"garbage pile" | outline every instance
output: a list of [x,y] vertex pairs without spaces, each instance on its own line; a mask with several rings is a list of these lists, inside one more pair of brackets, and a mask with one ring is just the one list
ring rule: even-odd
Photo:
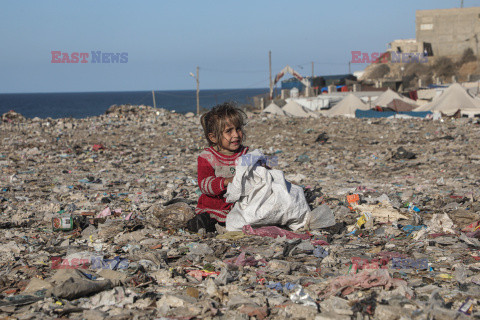
[[467,319],[480,316],[480,190],[480,125],[468,119],[447,119],[440,121],[413,119],[301,119],[266,117],[249,113],[246,144],[270,157],[269,165],[284,171],[288,180],[303,187],[309,206],[323,219],[294,232],[274,226],[254,228],[246,225],[241,231],[191,234],[184,229],[186,221],[192,217],[199,193],[196,177],[196,156],[206,146],[198,116],[187,116],[149,107],[133,108],[111,108],[106,115],[82,119],[28,119],[6,116],[0,126],[2,143],[0,151],[0,312],[7,317],[22,319],[57,317],[76,319],[134,318],[305,319]]

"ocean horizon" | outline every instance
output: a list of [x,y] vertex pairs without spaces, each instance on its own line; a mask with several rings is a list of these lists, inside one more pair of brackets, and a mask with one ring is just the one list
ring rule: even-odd
[[[12,110],[28,118],[38,117],[43,118],[83,118],[102,115],[111,105],[146,105],[153,106],[153,100],[152,91],[100,91],[96,92],[67,92],[23,93],[0,93],[0,115]],[[268,93],[269,88],[250,88],[248,89],[206,89],[200,91],[200,107],[210,110],[214,105],[228,101],[232,101],[240,105],[253,104],[253,96]],[[196,112],[196,90],[166,90],[162,91],[155,91],[156,108],[162,108],[180,113]]]

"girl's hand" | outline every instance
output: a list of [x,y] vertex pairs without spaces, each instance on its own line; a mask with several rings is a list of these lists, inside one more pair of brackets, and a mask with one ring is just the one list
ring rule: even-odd
[[231,178],[226,178],[224,181],[224,186],[227,187],[229,183],[231,183],[233,181],[233,177]]

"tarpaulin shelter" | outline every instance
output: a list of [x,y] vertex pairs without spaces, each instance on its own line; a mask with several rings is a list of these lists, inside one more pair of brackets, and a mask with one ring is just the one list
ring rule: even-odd
[[262,111],[263,113],[267,113],[276,115],[287,116],[286,112],[276,104],[273,101],[269,106]]
[[471,115],[476,114],[480,114],[480,100],[473,98],[460,84],[456,83],[449,87],[440,95],[436,97],[429,103],[423,106],[417,108],[413,111],[423,111],[440,112],[445,115],[450,116],[455,115],[459,110],[461,114],[466,114]]
[[393,111],[398,112],[406,112],[414,110],[417,106],[416,104],[412,104],[402,100],[398,99],[394,99],[389,103],[387,104],[387,108]]
[[281,109],[289,115],[293,116],[294,117],[318,117],[318,114],[315,113],[302,106],[296,102],[292,100],[291,100],[287,102],[287,104]]
[[413,100],[401,95],[394,91],[390,89],[388,89],[373,102],[375,106],[380,106],[378,107],[386,108],[388,104],[389,103],[393,101],[395,99],[400,100],[413,105],[417,106],[417,105],[414,100]]
[[370,110],[369,106],[364,103],[361,99],[357,97],[353,94],[350,94],[347,96],[337,104],[325,113],[329,116],[340,116],[355,117],[355,112],[357,109],[364,110]]

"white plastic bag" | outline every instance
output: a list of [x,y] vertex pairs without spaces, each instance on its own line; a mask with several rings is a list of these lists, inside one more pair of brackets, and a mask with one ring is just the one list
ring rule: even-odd
[[241,231],[244,225],[250,225],[255,227],[275,225],[286,226],[293,230],[296,230],[304,226],[307,214],[310,210],[301,187],[292,184],[286,181],[282,171],[273,169],[267,169],[257,164],[259,160],[266,160],[263,154],[258,150],[253,151],[237,159],[235,175],[232,182],[228,185],[225,197],[227,202],[231,203],[236,202],[226,219],[226,229],[229,231]]

